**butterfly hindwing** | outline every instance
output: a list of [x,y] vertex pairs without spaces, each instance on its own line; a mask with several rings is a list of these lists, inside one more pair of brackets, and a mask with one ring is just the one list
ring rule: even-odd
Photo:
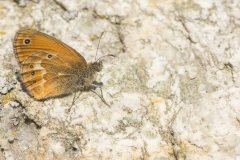
[[31,95],[35,98],[40,100],[41,99],[45,99],[50,97],[54,97],[65,94],[69,94],[74,90],[74,86],[78,85],[76,84],[78,77],[75,70],[66,64],[62,63],[59,62],[61,62],[61,58],[59,58],[58,53],[49,52],[45,51],[38,51],[28,56],[22,63],[21,71],[22,81],[24,85],[30,94]]

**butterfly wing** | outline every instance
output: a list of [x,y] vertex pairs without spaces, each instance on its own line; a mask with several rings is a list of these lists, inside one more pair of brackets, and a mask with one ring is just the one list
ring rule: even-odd
[[76,73],[77,69],[72,68],[62,61],[59,57],[60,54],[51,52],[43,51],[39,51],[30,55],[22,62],[23,64],[21,68],[21,75],[22,81],[29,94],[38,100],[70,94],[75,90],[79,80]]
[[86,67],[87,63],[83,56],[81,55],[76,51],[72,48],[60,41],[55,38],[44,33],[29,29],[24,29],[26,30],[20,30],[16,35],[14,39],[13,44],[14,51],[20,65],[21,66],[23,61],[30,55],[40,50],[43,50],[56,53],[59,53],[59,56],[63,58],[68,57],[68,64],[75,68],[79,68]]
[[70,94],[77,87],[75,83],[81,73],[80,71],[87,71],[87,63],[83,56],[73,49],[67,45],[60,41],[46,34],[30,29],[20,30],[16,35],[14,39],[13,46],[16,57],[21,68],[21,77],[23,84],[30,95],[39,100],[58,96],[65,94]]

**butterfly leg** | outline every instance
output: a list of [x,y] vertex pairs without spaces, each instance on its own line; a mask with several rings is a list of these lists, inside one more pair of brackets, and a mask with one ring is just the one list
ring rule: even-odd
[[78,96],[76,96],[77,92],[74,93],[74,95],[72,103],[69,109],[67,110],[70,112],[72,107],[77,99],[79,98],[82,93],[82,92],[81,90]]
[[97,95],[102,101],[103,102],[109,107],[111,106],[105,101],[105,100],[102,93],[102,89],[100,87],[101,92],[101,96],[94,91],[95,90],[89,90],[91,91]]

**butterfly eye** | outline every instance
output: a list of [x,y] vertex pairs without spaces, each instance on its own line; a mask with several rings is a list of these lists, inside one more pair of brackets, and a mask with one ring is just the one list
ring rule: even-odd
[[34,71],[30,73],[33,75],[36,73]]
[[52,56],[53,55],[48,55],[48,58],[51,58]]
[[36,83],[36,80],[34,80],[33,83]]
[[30,68],[33,68],[33,65],[30,65]]
[[25,44],[29,44],[30,42],[30,40],[29,39],[25,39],[24,42]]

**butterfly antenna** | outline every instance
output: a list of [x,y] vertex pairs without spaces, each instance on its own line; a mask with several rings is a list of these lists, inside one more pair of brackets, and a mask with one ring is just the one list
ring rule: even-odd
[[115,57],[116,56],[112,54],[108,54],[106,55],[105,55],[97,59],[96,62],[104,57],[109,56]]
[[95,57],[95,61],[96,59],[98,50],[101,38],[104,32],[102,32],[100,36],[100,38],[98,44],[96,53]]
[[95,90],[89,90],[91,91],[97,95],[102,101],[103,102],[109,107],[110,107],[110,106],[105,100],[102,93],[102,89],[100,87],[101,93],[102,96],[101,96],[94,91]]

